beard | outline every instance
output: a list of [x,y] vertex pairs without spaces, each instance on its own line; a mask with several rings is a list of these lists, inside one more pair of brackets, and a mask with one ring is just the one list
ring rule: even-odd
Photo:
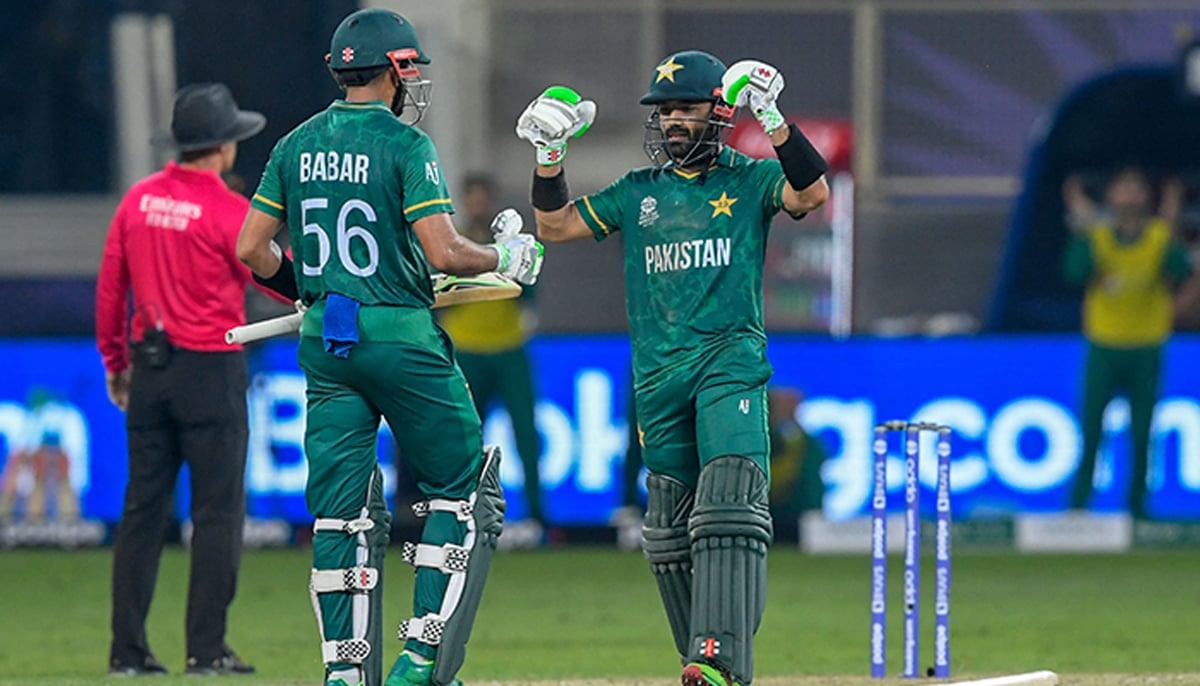
[[[666,139],[666,147],[671,156],[676,159],[681,159],[687,155],[701,138],[703,131],[695,131],[683,126],[677,125],[669,128],[664,131],[664,136]],[[684,137],[672,139],[671,136],[682,134]]]

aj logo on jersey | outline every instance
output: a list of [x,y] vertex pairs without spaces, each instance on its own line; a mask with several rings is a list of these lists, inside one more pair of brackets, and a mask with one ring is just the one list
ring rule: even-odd
[[751,401],[748,398],[744,398],[739,401],[738,406],[739,411],[744,415],[748,415],[750,410]]
[[429,161],[425,163],[425,174],[428,180],[435,185],[440,185],[440,170],[437,161]]

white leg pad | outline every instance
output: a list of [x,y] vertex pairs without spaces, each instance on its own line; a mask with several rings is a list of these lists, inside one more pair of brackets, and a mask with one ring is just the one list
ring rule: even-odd
[[310,587],[313,592],[320,593],[367,591],[375,588],[378,582],[379,570],[363,565],[349,568],[326,570],[311,569]]
[[422,617],[402,621],[399,626],[398,637],[402,642],[413,638],[425,644],[435,646],[441,643],[445,625],[445,620],[435,614],[428,614]]
[[351,520],[347,520],[332,518],[317,518],[314,523],[313,529],[314,533],[322,531],[340,531],[351,535],[370,530],[374,528],[375,522],[365,516]]
[[324,641],[321,645],[323,662],[326,664],[338,662],[352,664],[362,664],[371,652],[371,645],[366,639],[355,638],[338,641]]
[[470,557],[470,550],[466,547],[449,544],[437,546],[420,543],[404,542],[402,553],[402,561],[414,567],[422,567],[435,568],[447,574],[466,573]]
[[459,500],[439,499],[435,498],[427,501],[420,501],[413,504],[412,509],[416,518],[426,518],[430,512],[440,511],[454,514],[459,521],[470,521],[473,515],[474,505],[470,500]]

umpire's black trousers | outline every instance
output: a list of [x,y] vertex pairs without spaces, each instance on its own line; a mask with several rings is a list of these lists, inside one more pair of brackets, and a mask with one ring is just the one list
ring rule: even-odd
[[165,531],[173,506],[173,491],[181,465],[186,461],[190,470],[192,537],[186,624],[187,655],[205,664],[224,654],[227,610],[235,594],[241,549],[245,504],[244,478],[247,444],[247,367],[242,352],[205,353],[175,349],[165,367],[157,370],[140,361],[135,348],[133,376],[127,412],[129,455],[129,479],[113,554],[111,663],[140,665],[151,653],[144,626],[154,591]]

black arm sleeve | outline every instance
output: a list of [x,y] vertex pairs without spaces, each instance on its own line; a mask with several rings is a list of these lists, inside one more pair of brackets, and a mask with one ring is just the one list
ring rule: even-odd
[[273,276],[265,278],[255,273],[253,277],[256,282],[269,289],[294,302],[300,298],[293,268],[293,261],[285,253],[281,258],[281,266]]
[[789,138],[781,145],[774,148],[781,163],[785,177],[792,188],[798,191],[803,190],[818,180],[828,169],[827,162],[795,124],[791,123],[789,127]]

